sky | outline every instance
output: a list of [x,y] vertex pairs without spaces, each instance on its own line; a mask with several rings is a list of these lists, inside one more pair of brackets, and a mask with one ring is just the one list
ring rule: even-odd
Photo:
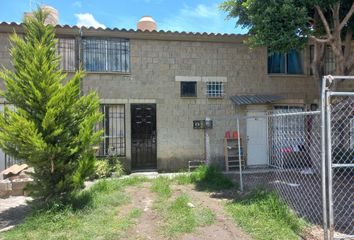
[[0,0],[0,22],[22,22],[23,12],[27,12],[39,5],[43,4],[52,6],[59,11],[60,24],[66,24],[70,25],[117,28],[136,29],[136,23],[142,16],[147,15],[152,16],[156,22],[159,30],[183,31],[217,33],[239,33],[243,34],[248,31],[236,26],[235,19],[226,20],[226,14],[218,9],[218,5],[223,1],[221,0],[138,0],[53,0]]

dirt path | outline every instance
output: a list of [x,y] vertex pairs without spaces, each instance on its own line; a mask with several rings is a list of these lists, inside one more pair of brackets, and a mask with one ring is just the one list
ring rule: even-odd
[[135,208],[139,208],[142,212],[142,214],[137,221],[136,225],[130,230],[126,234],[126,239],[137,240],[165,240],[158,232],[159,219],[157,214],[152,208],[153,203],[154,199],[154,194],[150,190],[150,183],[145,183],[140,186],[129,187],[124,191],[131,197],[131,203],[123,207],[125,208],[124,212],[119,214],[130,211]]
[[[193,204],[202,206],[203,207],[208,208],[216,215],[215,223],[211,225],[197,228],[196,232],[181,235],[175,239],[190,240],[232,240],[239,239],[246,240],[251,239],[248,235],[244,233],[224,211],[222,200],[209,197],[209,193],[195,191],[192,186],[181,186],[171,185],[174,193],[172,198],[183,193],[187,194],[194,200]],[[137,221],[136,225],[125,234],[126,239],[143,240],[165,240],[166,238],[161,232],[159,228],[162,224],[159,214],[152,207],[155,196],[150,190],[150,183],[145,183],[140,186],[128,187],[125,192],[131,196],[131,203],[125,206],[120,214],[126,214],[135,208],[138,208],[142,210],[142,214]]]
[[183,235],[180,239],[187,240],[194,240],[198,239],[209,240],[233,240],[237,239],[248,240],[253,239],[245,233],[236,224],[225,212],[224,207],[225,200],[216,198],[211,198],[209,193],[207,192],[196,191],[192,185],[173,185],[174,192],[186,193],[194,200],[196,205],[200,204],[202,207],[209,208],[215,215],[215,223],[211,225],[203,227],[198,228],[196,232],[191,234],[187,234]]

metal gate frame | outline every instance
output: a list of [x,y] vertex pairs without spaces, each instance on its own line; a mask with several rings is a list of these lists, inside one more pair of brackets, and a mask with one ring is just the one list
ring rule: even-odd
[[354,76],[333,76],[329,75],[323,77],[321,97],[321,142],[322,180],[322,193],[324,238],[332,240],[335,239],[335,219],[334,214],[333,175],[333,169],[337,167],[343,167],[354,168],[354,164],[350,163],[346,164],[334,164],[332,159],[333,151],[332,147],[333,143],[332,138],[332,122],[331,101],[333,97],[338,97],[342,96],[354,97],[354,92],[338,92],[334,90],[331,90],[331,87],[336,85],[336,81],[345,80],[354,80]]

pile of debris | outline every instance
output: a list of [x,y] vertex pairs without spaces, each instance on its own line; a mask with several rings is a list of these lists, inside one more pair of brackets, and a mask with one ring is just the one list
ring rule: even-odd
[[33,182],[33,180],[29,175],[29,173],[33,172],[33,168],[28,168],[30,167],[26,164],[22,164],[20,165],[16,164],[2,171],[0,174],[1,175],[3,180],[0,180],[0,198],[6,198],[10,196],[20,196],[27,195],[25,188],[27,184]]

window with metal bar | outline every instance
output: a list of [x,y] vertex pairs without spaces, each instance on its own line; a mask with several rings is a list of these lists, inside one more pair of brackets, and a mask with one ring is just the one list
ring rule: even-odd
[[[284,164],[283,154],[291,152],[300,152],[304,150],[305,142],[307,136],[305,134],[306,126],[308,126],[311,116],[302,115],[292,116],[291,115],[287,116],[286,115],[281,117],[275,117],[270,119],[270,129],[272,130],[271,135],[277,138],[271,138],[272,140],[271,144],[273,149],[276,153],[280,153],[280,156],[274,156],[273,162],[271,163],[273,166],[280,167]],[[292,106],[285,105],[281,106],[274,106],[273,112],[274,114],[303,112],[304,108],[301,106]],[[285,140],[280,142],[279,139]]]
[[82,40],[83,54],[83,61],[86,71],[97,72],[117,72],[130,73],[130,51],[129,40],[125,39],[116,38],[104,39],[90,38],[86,38]]
[[[332,50],[330,46],[328,46],[325,48],[324,67],[324,74],[326,75],[335,73],[336,66],[335,62],[335,58]],[[310,60],[311,64],[312,64],[314,56],[314,47],[312,44],[310,47]],[[311,75],[313,75],[312,70],[311,68]]]
[[213,98],[219,98],[224,96],[224,82],[214,81],[210,82],[206,82],[206,93],[207,97]]
[[125,105],[106,104],[100,105],[100,109],[103,115],[103,119],[98,127],[103,130],[102,140],[99,147],[97,154],[99,156],[105,156],[112,155],[121,156],[125,156],[126,152],[125,131]]
[[[0,170],[3,166],[6,170],[6,168],[10,167],[15,164],[21,164],[25,162],[12,156],[5,153],[0,149]],[[14,111],[15,109],[14,105],[6,103],[2,103],[1,105],[0,103],[0,114],[4,114],[6,118],[7,115],[5,111],[5,105],[10,111]]]
[[76,67],[75,60],[75,39],[71,38],[59,38],[58,41],[57,45],[58,47],[58,53],[61,57],[60,68],[64,70],[65,71],[75,71]]

